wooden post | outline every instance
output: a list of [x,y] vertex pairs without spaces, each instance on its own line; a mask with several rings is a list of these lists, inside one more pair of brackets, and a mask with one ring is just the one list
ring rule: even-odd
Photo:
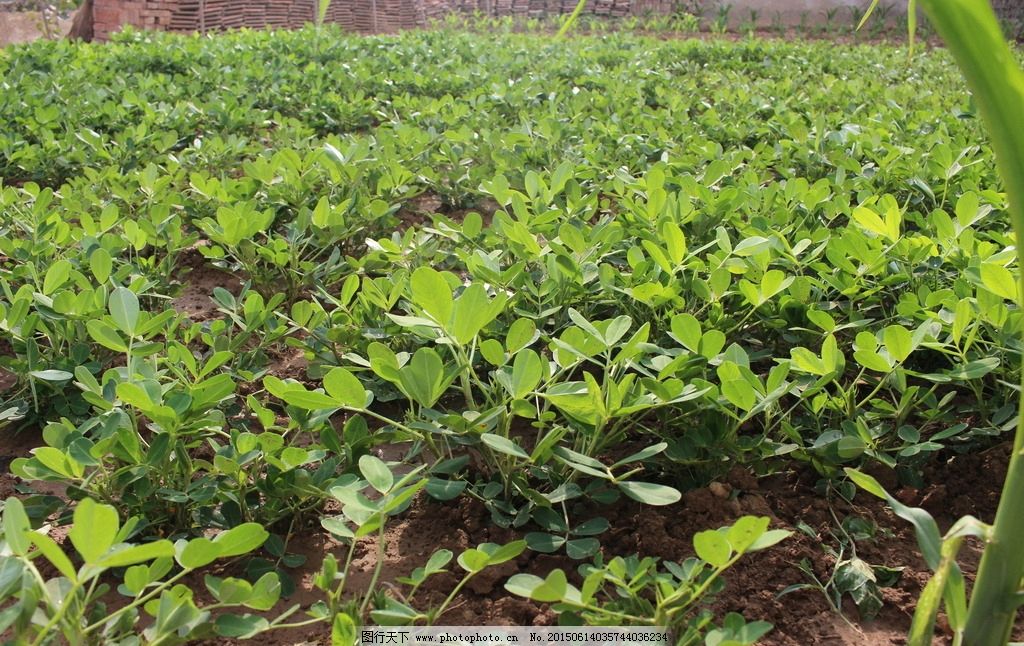
[[199,0],[199,14],[200,30],[201,34],[205,35],[207,30],[206,29],[206,0]]
[[377,14],[377,4],[376,0],[371,0],[371,9],[372,29],[373,33],[379,33]]

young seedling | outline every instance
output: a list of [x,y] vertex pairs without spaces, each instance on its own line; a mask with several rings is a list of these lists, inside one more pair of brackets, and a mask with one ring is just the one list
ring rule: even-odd
[[[12,497],[3,502],[1,552],[3,559],[0,594],[13,602],[0,613],[0,630],[11,630],[19,643],[38,645],[65,642],[79,644],[143,639],[149,643],[183,643],[188,639],[215,634],[224,637],[249,637],[278,626],[297,606],[272,621],[260,615],[213,613],[218,610],[243,607],[262,612],[270,610],[280,598],[280,583],[272,572],[251,583],[242,579],[207,576],[204,582],[216,601],[199,607],[190,589],[179,582],[191,573],[219,559],[242,556],[260,547],[269,535],[259,524],[244,524],[210,538],[204,537],[188,540],[129,543],[141,520],[135,516],[122,526],[114,507],[85,498],[77,504],[68,537],[83,565],[76,569],[67,553],[43,529],[33,530],[20,500]],[[117,592],[126,598],[126,603],[116,610],[107,610],[106,601],[110,586],[104,580],[121,571]],[[37,566],[39,557],[49,562],[59,575],[46,579]],[[140,610],[151,616],[143,622]]]
[[[548,604],[565,620],[593,625],[642,625],[666,628],[675,635],[678,643],[695,643],[709,627],[711,616],[699,609],[705,597],[720,590],[722,574],[746,553],[768,548],[789,536],[790,532],[782,530],[768,530],[769,518],[742,517],[730,527],[698,533],[693,540],[697,556],[681,563],[665,562],[660,566],[655,558],[614,557],[605,564],[600,557],[591,565],[581,566],[582,586],[578,588],[569,582],[564,570],[555,569],[545,577],[529,574],[518,574],[506,581],[505,588],[513,594]],[[740,643],[753,644],[772,626],[761,621],[748,625],[746,631],[738,630],[736,618],[728,619],[726,631],[743,633],[746,637]]]

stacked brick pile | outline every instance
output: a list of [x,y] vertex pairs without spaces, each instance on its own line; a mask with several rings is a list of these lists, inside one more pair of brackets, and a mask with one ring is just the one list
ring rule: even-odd
[[[245,27],[257,28],[268,27],[295,28],[314,21],[318,0],[95,0],[93,11],[94,32],[96,40],[105,40],[125,24],[144,29],[180,31],[209,31]],[[424,25],[429,17],[439,17],[449,10],[450,0],[332,0],[324,19],[350,30],[370,32],[406,29]],[[432,3],[431,14],[427,12],[427,3]]]
[[108,35],[117,31],[124,25],[132,25],[143,29],[158,30],[171,30],[172,16],[182,3],[178,0],[96,0],[93,5],[93,24],[95,37],[100,40],[105,40]]

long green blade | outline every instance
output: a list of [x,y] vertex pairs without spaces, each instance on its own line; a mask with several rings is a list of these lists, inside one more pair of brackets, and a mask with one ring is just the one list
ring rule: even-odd
[[[1012,224],[1019,241],[1024,234],[1024,130],[1021,126],[1024,115],[1024,76],[1001,32],[999,24],[989,3],[982,0],[921,0],[924,10],[956,59],[972,91],[981,116],[989,132],[998,170],[1006,187]],[[1014,447],[991,538],[984,552],[969,606],[963,642],[975,646],[1000,646],[1008,641],[1019,602],[1017,593],[1024,570],[1024,550],[1019,545],[1024,528],[1024,461],[1020,458],[1024,445],[1024,400],[1022,400]],[[1018,276],[1018,303],[1022,291]],[[1018,268],[1022,253],[1018,244]]]

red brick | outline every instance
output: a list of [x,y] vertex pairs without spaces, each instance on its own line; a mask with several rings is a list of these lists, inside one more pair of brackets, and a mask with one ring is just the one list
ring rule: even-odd
[[120,7],[113,4],[100,1],[94,5],[93,14],[94,23],[116,23],[120,21],[121,17]]

